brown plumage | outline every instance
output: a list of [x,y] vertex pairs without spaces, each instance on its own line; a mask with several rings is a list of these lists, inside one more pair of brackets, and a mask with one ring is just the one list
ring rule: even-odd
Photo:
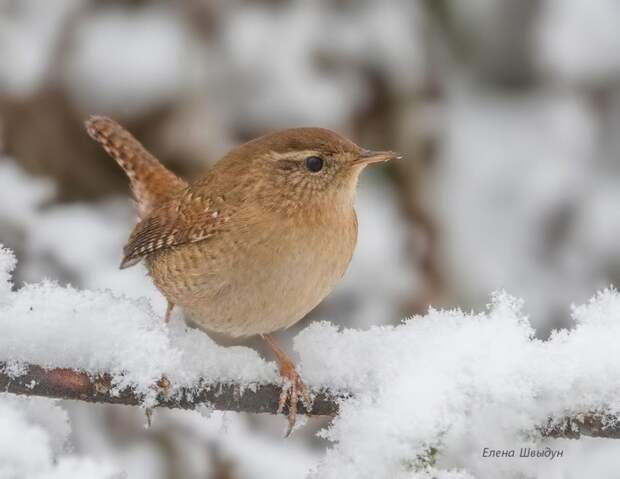
[[237,147],[218,162],[207,175],[188,185],[165,168],[128,133],[113,121],[102,117],[93,117],[87,123],[87,130],[123,168],[129,176],[141,219],[134,229],[124,250],[123,268],[144,260],[155,283],[169,301],[168,317],[173,304],[180,305],[193,322],[207,331],[233,337],[262,335],[277,355],[281,373],[288,380],[281,399],[281,406],[289,399],[289,433],[294,421],[298,394],[307,397],[306,390],[291,361],[268,334],[288,327],[301,319],[327,296],[344,274],[352,256],[357,237],[357,221],[354,208],[355,190],[359,175],[366,165],[396,158],[393,152],[369,152],[334,132],[318,128],[296,128],[267,135]]

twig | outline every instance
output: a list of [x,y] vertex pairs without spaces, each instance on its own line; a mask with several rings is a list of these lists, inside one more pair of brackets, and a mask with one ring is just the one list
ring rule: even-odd
[[[6,363],[0,362],[0,391],[14,394],[86,401],[87,402],[142,406],[145,398],[129,388],[119,392],[113,392],[111,375],[105,374],[92,376],[84,372],[64,368],[46,369],[36,365],[20,366],[20,375],[13,377]],[[184,391],[171,397],[165,394],[167,380],[162,379],[159,384],[160,391],[157,407],[192,409],[204,403],[217,410],[276,414],[280,392],[280,386],[272,384],[259,385],[243,388],[238,384],[211,383],[207,382],[195,389]],[[576,415],[555,420],[551,419],[538,430],[543,437],[577,439],[584,436],[604,438],[620,438],[620,421],[614,416],[601,412]],[[334,395],[324,391],[316,392],[311,412],[299,404],[299,412],[303,414],[331,416],[338,414],[339,402],[343,397]]]
[[549,420],[548,424],[540,429],[541,433],[546,437],[555,438],[578,439],[582,436],[586,436],[600,438],[607,438],[620,439],[620,425],[617,417],[603,412],[595,412],[586,414],[578,414],[572,417],[566,417],[559,421]]
[[[113,391],[111,374],[103,374],[92,376],[84,372],[64,368],[46,369],[36,365],[20,366],[20,376],[12,377],[6,364],[0,361],[0,391],[22,395],[79,400],[88,402],[130,405],[139,406],[143,405],[143,396],[130,389],[117,392]],[[206,404],[218,410],[259,413],[277,413],[280,385],[266,384],[242,388],[241,384],[215,383],[205,383],[196,389],[188,390],[170,397],[165,394],[166,385],[160,381],[161,392],[158,396],[157,407],[192,409],[199,405]],[[315,391],[315,399],[311,411],[307,411],[301,404],[298,409],[301,414],[334,416],[338,411],[338,397],[322,391]]]

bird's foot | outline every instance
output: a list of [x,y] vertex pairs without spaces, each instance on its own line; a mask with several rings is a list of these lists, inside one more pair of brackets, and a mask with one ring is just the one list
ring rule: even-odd
[[288,426],[285,438],[290,435],[295,425],[297,413],[297,408],[300,398],[308,413],[312,408],[312,399],[309,390],[303,382],[293,362],[278,344],[274,337],[265,333],[262,337],[273,351],[278,362],[280,375],[283,380],[282,390],[279,398],[277,414],[283,413],[286,405],[288,405],[287,418],[288,416]]
[[280,374],[283,380],[282,389],[279,399],[277,414],[284,413],[284,408],[288,405],[287,417],[288,421],[288,427],[285,436],[286,438],[291,434],[296,422],[298,404],[300,400],[309,412],[313,404],[309,390],[302,380],[293,363],[289,361],[280,363]]

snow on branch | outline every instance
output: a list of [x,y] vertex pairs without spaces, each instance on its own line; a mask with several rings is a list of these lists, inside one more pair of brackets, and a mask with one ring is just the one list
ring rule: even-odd
[[[93,375],[67,368],[46,369],[35,365],[19,365],[16,376],[11,365],[0,362],[0,391],[21,395],[78,400],[88,402],[141,406],[145,404],[144,396],[129,388],[118,391],[113,386],[113,377],[108,373]],[[202,386],[184,391],[180,390],[173,396],[165,393],[169,386],[167,379],[162,378],[152,386],[158,393],[155,404],[159,407],[189,409],[204,405],[217,410],[243,412],[276,414],[281,386],[273,384],[264,384],[252,386],[228,383],[213,384],[202,380]],[[311,411],[307,411],[301,403],[298,408],[301,414],[333,416],[337,414],[339,401],[343,397],[338,397],[319,391],[315,396]]]
[[[14,376],[13,368],[5,363],[0,362],[0,391],[21,395],[77,400],[88,402],[140,406],[144,404],[144,398],[129,388],[119,392],[113,392],[111,374],[100,374],[93,376],[83,372],[65,368],[47,369],[34,365],[20,365],[18,376]],[[169,386],[166,379],[162,379],[153,386],[160,391],[156,403],[157,407],[193,409],[203,404],[217,410],[243,412],[276,414],[280,390],[280,386],[272,384],[260,385],[253,387],[243,387],[239,384],[206,384],[200,388],[170,397],[165,392]],[[581,435],[604,438],[620,438],[620,426],[616,418],[606,414],[592,413],[558,419],[551,419],[539,428],[541,435],[545,437],[578,439]],[[335,396],[323,391],[314,396],[314,401],[310,412],[300,405],[300,413],[315,416],[335,416],[338,412],[339,403],[345,396]]]
[[[325,322],[315,322],[296,335],[293,346],[303,378],[314,391],[322,391],[311,414],[336,414],[330,426],[320,433],[332,445],[316,469],[321,478],[364,477],[430,477],[471,478],[470,472],[491,470],[496,465],[483,454],[489,450],[509,454],[522,449],[540,451],[555,439],[585,436],[620,438],[620,293],[610,288],[597,294],[588,304],[573,308],[574,329],[555,331],[544,341],[537,338],[526,315],[523,302],[505,293],[495,293],[486,309],[478,313],[430,310],[427,314],[411,318],[396,326],[378,326],[363,330],[343,329]],[[105,291],[78,290],[45,281],[12,289],[10,272],[16,261],[10,252],[0,251],[0,391],[155,407],[190,408],[202,403],[220,410],[275,412],[279,380],[276,365],[263,359],[249,347],[219,347],[203,332],[189,328],[177,318],[166,325],[146,300],[131,299]]]

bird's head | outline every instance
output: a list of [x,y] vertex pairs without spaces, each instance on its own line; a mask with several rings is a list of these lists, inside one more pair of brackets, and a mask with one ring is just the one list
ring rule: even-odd
[[314,208],[322,204],[334,207],[353,205],[355,190],[360,173],[366,166],[401,157],[392,151],[375,151],[365,150],[346,138],[330,130],[319,128],[294,128],[273,133],[256,139],[242,145],[231,152],[231,159],[238,167],[242,162],[252,178],[248,178],[255,186],[255,193],[258,200],[273,208],[283,207],[299,209],[307,206]]

